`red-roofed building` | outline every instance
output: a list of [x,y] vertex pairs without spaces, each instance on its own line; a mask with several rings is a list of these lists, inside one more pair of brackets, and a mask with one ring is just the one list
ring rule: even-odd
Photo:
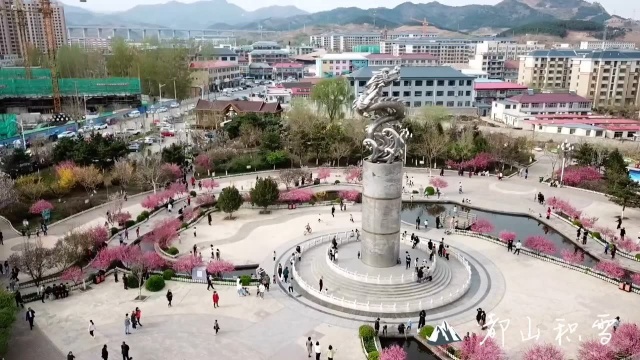
[[570,114],[587,115],[591,113],[592,109],[592,101],[586,98],[570,93],[534,93],[530,90],[525,93],[502,100],[493,101],[492,105],[491,118],[495,121],[502,122],[514,128],[522,128],[526,126],[525,122],[533,119],[540,115]]
[[529,89],[525,86],[514,83],[497,81],[481,81],[479,78],[474,84],[474,100],[478,110],[478,115],[483,116],[487,116],[491,113],[492,103],[498,100],[503,100],[507,98],[525,93]]
[[212,60],[214,61],[194,61],[189,64],[190,76],[192,82],[193,96],[201,96],[203,89],[205,94],[211,91],[221,90],[228,87],[238,86],[240,79],[240,72],[239,65],[233,62]]
[[304,76],[304,65],[300,63],[277,63],[272,65],[273,71],[273,79],[279,79],[284,80],[291,77],[297,80]]
[[387,67],[396,66],[438,66],[438,58],[432,54],[424,53],[408,53],[406,54],[397,55],[387,54],[370,54],[365,57],[368,59],[368,66],[389,66]]
[[640,124],[637,120],[629,119],[613,118],[598,116],[577,116],[571,119],[569,116],[559,117],[542,116],[528,121],[527,120],[525,130],[531,130],[539,132],[591,137],[603,137],[615,139],[632,140],[636,140],[640,139]]
[[238,100],[228,101],[220,100],[210,101],[199,99],[195,109],[196,115],[196,127],[205,128],[217,127],[222,123],[233,119],[236,115],[249,114],[251,113],[263,116],[280,116],[282,109],[281,105],[276,102],[252,101],[248,100],[246,101]]

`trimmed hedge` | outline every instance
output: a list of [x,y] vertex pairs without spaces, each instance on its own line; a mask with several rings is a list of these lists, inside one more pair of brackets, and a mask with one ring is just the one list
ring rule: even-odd
[[359,337],[364,340],[374,338],[376,334],[375,330],[372,326],[368,325],[363,325],[359,327]]
[[435,190],[432,186],[428,186],[427,188],[426,186],[425,193],[429,196],[435,195]]
[[367,354],[367,360],[379,360],[379,358],[380,356],[378,351],[373,351]]
[[168,270],[164,270],[162,276],[164,280],[171,280],[175,275],[175,271],[171,269],[166,269]]
[[6,354],[10,338],[12,325],[15,320],[16,316],[16,310],[17,310],[15,306],[14,295],[3,290],[0,290],[0,356]]
[[166,248],[165,252],[171,255],[176,255],[180,252],[179,251],[176,247],[171,247],[167,249]]
[[640,254],[636,254],[635,256],[636,260],[640,261]]
[[599,232],[591,232],[591,236],[599,240],[602,240],[601,235]]
[[241,275],[240,277],[240,281],[242,286],[250,286],[251,282],[252,279],[250,275]]
[[136,221],[134,220],[127,220],[125,223],[125,228],[129,228],[135,225],[136,223]]
[[189,192],[189,195],[192,197],[196,197],[197,195],[196,191],[193,190]]
[[581,222],[577,219],[576,219],[572,221],[572,224],[577,227],[582,227],[582,226]]
[[139,287],[139,283],[137,278],[131,275],[128,275],[127,278],[127,286],[128,288],[132,288],[134,289]]
[[119,230],[119,229],[115,227],[111,227],[110,232],[111,232],[111,236],[113,236],[117,234]]
[[165,282],[163,276],[157,275],[153,275],[145,282],[145,287],[148,291],[155,292],[162,290],[165,286]]
[[432,334],[434,330],[434,327],[429,325],[426,325],[420,329],[419,335],[423,338],[425,339],[429,338]]

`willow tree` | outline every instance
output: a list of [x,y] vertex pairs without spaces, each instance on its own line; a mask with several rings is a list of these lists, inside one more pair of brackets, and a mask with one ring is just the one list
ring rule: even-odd
[[330,121],[333,121],[338,118],[343,116],[343,109],[348,106],[353,101],[354,96],[348,81],[343,78],[331,78],[319,81],[313,88],[311,94],[311,99],[315,101],[320,110],[326,114]]

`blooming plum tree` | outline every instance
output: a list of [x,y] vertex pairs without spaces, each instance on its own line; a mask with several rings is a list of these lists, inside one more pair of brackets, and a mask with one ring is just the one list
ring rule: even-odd
[[202,206],[208,206],[214,204],[216,200],[216,196],[211,193],[204,193],[196,196],[195,202],[199,205]]
[[640,273],[633,273],[631,276],[632,282],[637,285],[640,285]]
[[235,270],[235,266],[231,262],[224,260],[215,260],[208,263],[205,270],[215,276],[219,277],[223,274],[231,272]]
[[603,260],[598,262],[594,268],[596,270],[600,271],[613,278],[619,279],[625,276],[625,270],[621,267],[614,261]]
[[401,347],[397,345],[393,345],[391,346],[383,349],[380,355],[379,359],[382,360],[406,360],[407,358],[407,352]]
[[143,283],[142,279],[143,275],[152,270],[158,269],[165,265],[165,261],[155,252],[143,252],[139,246],[125,247],[126,250],[120,253],[120,260],[123,264],[126,267],[131,271],[131,275],[135,277],[140,285],[139,290],[139,296],[141,296],[142,283]]
[[429,184],[434,187],[437,188],[443,189],[447,187],[448,186],[448,182],[442,178],[438,177],[434,177],[429,180]]
[[328,179],[331,175],[331,170],[327,168],[322,167],[318,169],[318,176],[317,174],[318,179],[323,180],[324,182],[328,182],[325,180]]
[[[564,168],[563,183],[569,186],[578,186],[588,181],[600,180],[602,178],[602,174],[595,168],[591,167],[572,166]],[[559,177],[562,169],[556,171],[556,176]]]
[[574,264],[579,264],[583,263],[584,259],[584,253],[579,251],[579,252],[572,251],[567,249],[563,249],[561,252],[561,256],[564,261]]
[[344,170],[345,179],[349,182],[349,183],[354,182],[354,183],[362,181],[363,172],[362,171],[362,167],[356,166],[350,166]]
[[90,228],[86,232],[89,237],[94,243],[95,247],[99,247],[103,246],[105,242],[109,240],[109,233],[106,227],[98,225]]
[[64,281],[71,281],[76,285],[80,283],[84,280],[85,276],[83,269],[78,266],[74,266],[64,271],[61,276],[60,279]]
[[299,203],[309,202],[313,197],[313,191],[306,189],[296,189],[284,192],[281,192],[279,196],[279,200],[284,202]]
[[112,221],[117,224],[121,226],[123,226],[124,225],[126,221],[130,220],[132,217],[130,213],[128,212],[118,212],[120,213],[113,214],[112,217]]
[[212,178],[208,178],[201,181],[203,188],[210,190],[211,190],[220,186],[221,185]]
[[471,225],[471,231],[483,234],[486,234],[491,232],[495,229],[494,228],[493,224],[488,220],[487,219],[479,218]]
[[209,175],[209,171],[213,170],[214,166],[213,160],[212,159],[209,155],[205,153],[200,153],[194,160],[195,163],[197,167],[199,167],[202,171],[206,171]]
[[504,243],[511,241],[515,241],[515,240],[517,236],[515,232],[513,232],[504,230],[499,233],[499,237],[501,241],[506,242]]
[[360,200],[361,195],[360,191],[356,190],[344,190],[338,192],[338,196],[342,199],[346,201],[358,201],[359,198]]
[[40,199],[30,206],[29,213],[37,215],[41,215],[44,211],[49,210],[53,210],[54,206],[49,202],[45,200]]
[[172,163],[166,163],[161,166],[161,170],[162,176],[169,180],[173,181],[181,177],[182,175],[182,170],[181,170],[179,165]]
[[504,360],[505,356],[504,352],[494,339],[491,337],[487,337],[483,342],[483,338],[475,335],[463,341],[460,350],[462,359],[467,360]]
[[119,261],[122,257],[123,252],[125,252],[127,248],[120,246],[116,247],[108,247],[101,249],[91,263],[93,267],[99,270],[107,270],[115,261]]
[[548,239],[543,236],[536,235],[528,237],[525,241],[524,246],[535,252],[539,254],[541,253],[549,255],[553,255],[556,251],[556,247],[554,243]]
[[177,261],[172,264],[172,268],[177,272],[183,272],[188,274],[192,274],[193,269],[203,265],[203,261],[200,257],[189,254],[184,256],[179,257]]
[[610,341],[610,344],[614,351],[616,359],[625,359],[630,358],[636,355],[640,355],[640,328],[637,324],[629,323],[622,323],[619,327],[613,334]]
[[563,352],[559,348],[554,345],[550,344],[536,344],[525,352],[521,360],[542,360],[540,359],[549,360],[564,360],[565,358]]
[[176,239],[178,235],[177,231],[181,225],[180,220],[176,219],[166,219],[157,225],[148,233],[144,236],[144,240],[149,242],[156,243],[162,248],[166,248],[170,246],[172,241]]
[[579,348],[578,355],[579,360],[610,360],[615,358],[613,349],[608,345],[603,344],[598,340],[592,339],[581,343]]
[[579,220],[581,224],[584,228],[589,229],[593,228],[595,224],[598,219],[597,217],[591,217],[583,216],[579,218]]

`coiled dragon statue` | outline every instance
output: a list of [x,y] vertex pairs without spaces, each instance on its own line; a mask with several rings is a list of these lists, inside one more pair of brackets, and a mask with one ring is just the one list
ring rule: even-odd
[[405,105],[399,98],[382,96],[382,90],[400,79],[400,67],[396,65],[393,69],[383,68],[375,73],[365,86],[365,90],[353,103],[353,109],[362,116],[372,121],[366,128],[366,137],[363,143],[372,153],[365,160],[376,163],[392,163],[396,161],[401,161],[404,156],[405,142],[409,133],[407,129],[402,127],[402,121],[405,116]]

